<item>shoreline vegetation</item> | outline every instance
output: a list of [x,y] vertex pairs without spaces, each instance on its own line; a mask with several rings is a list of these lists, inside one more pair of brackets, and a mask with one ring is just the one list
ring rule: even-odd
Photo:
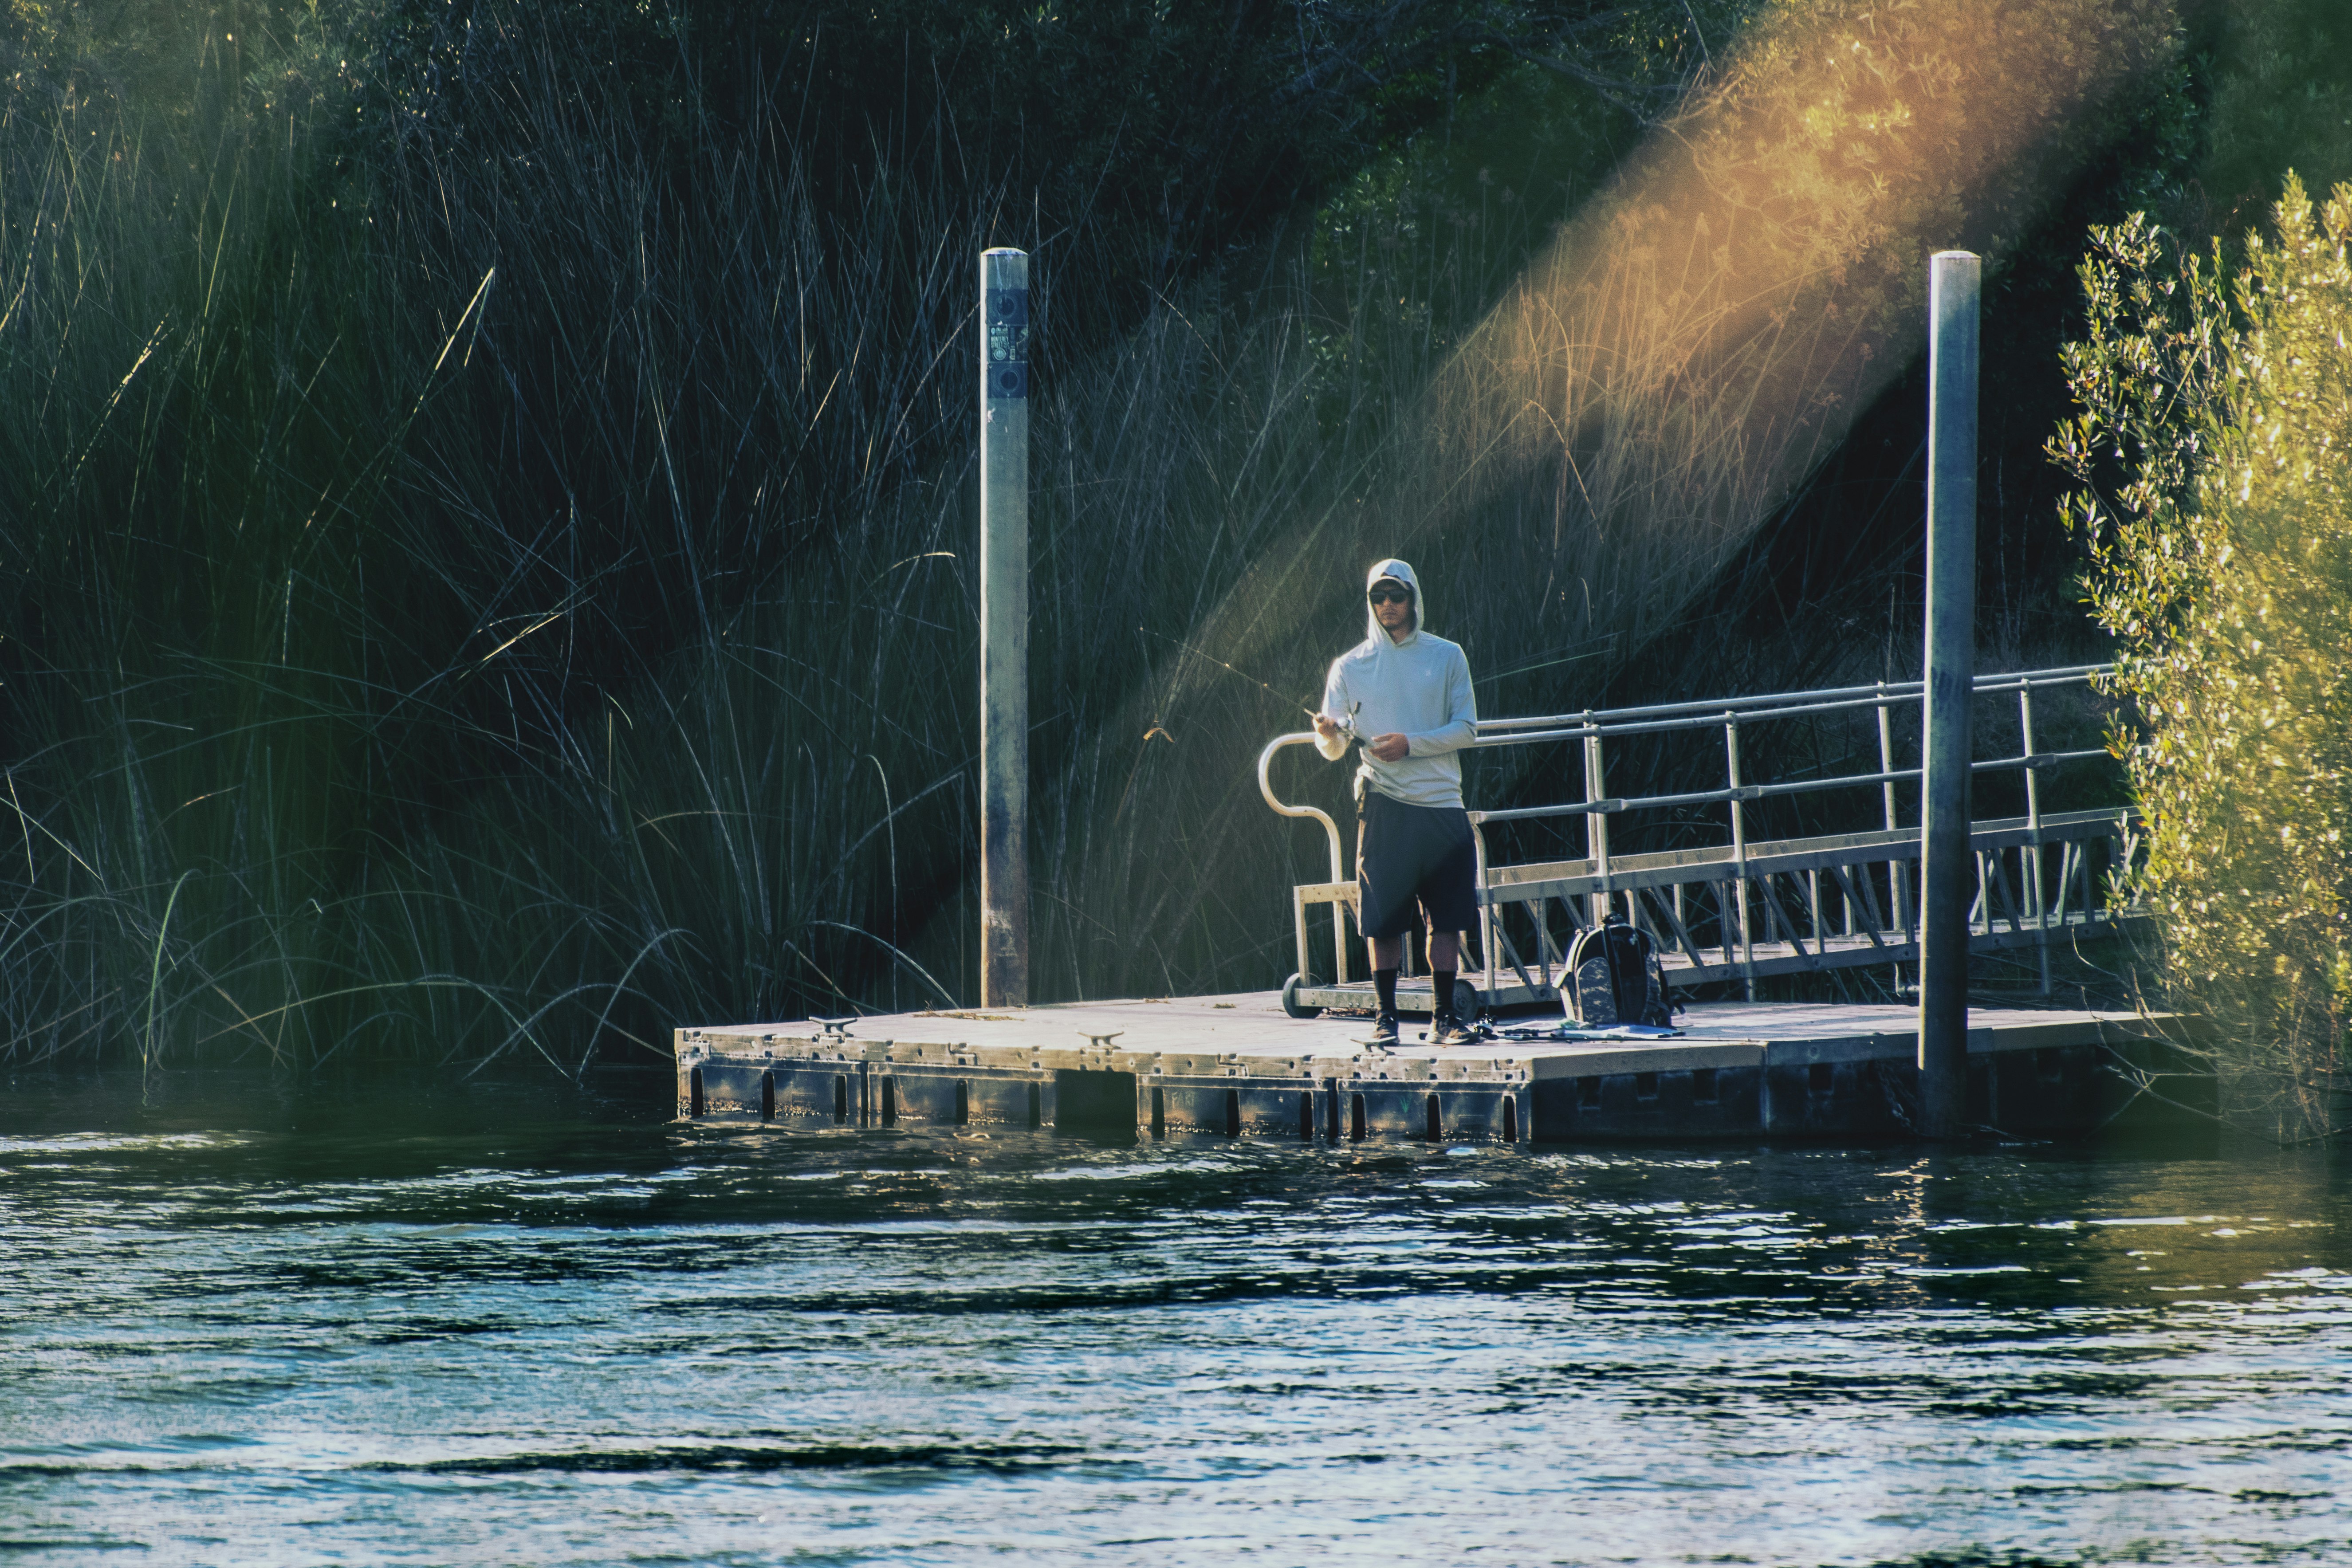
[[2129,700],[2131,719],[2113,737],[2147,826],[2147,852],[2132,889],[2153,909],[2167,1004],[2217,1026],[2217,1065],[2240,1079],[2239,1111],[2285,1141],[2340,1132],[2352,1108],[2352,692],[2343,670],[2352,635],[2352,183],[2315,205],[2292,173],[2265,231],[2246,235],[2240,268],[2140,218],[2097,229],[2083,272],[2090,333],[2066,349],[2067,373],[2084,409],[2052,442],[2052,454],[2082,485],[2067,519],[2089,548],[2088,600],[2119,647],[2114,690]]
[[[1214,662],[1306,697],[1358,628],[1357,563],[1374,547],[1416,560],[1495,712],[1907,675],[1916,656],[1916,256],[1954,243],[1987,253],[2006,332],[1988,343],[1985,667],[2097,658],[2041,445],[2065,406],[2055,344],[2081,331],[2071,277],[2088,225],[2147,210],[2196,235],[2243,225],[2246,189],[2342,156],[2289,89],[2324,81],[2326,8],[2284,4],[2250,18],[2146,0],[2001,0],[1955,37],[1926,9],[1819,0],[1318,6],[1225,33],[1180,8],[1110,5],[1066,22],[1018,7],[697,8],[376,0],[221,6],[133,24],[11,0],[0,138],[0,712],[5,712],[0,1058],[11,1063],[412,1062],[426,1071],[663,1057],[675,1023],[952,1005],[972,994],[975,707],[970,299],[977,251],[1013,243],[1035,257],[1033,985],[1042,998],[1272,986],[1287,968],[1287,889],[1322,853],[1257,804],[1248,761],[1299,716]],[[1808,772],[1875,739],[1829,728],[1783,739],[1756,766]],[[1551,795],[1550,763],[1481,762],[1483,799]],[[1706,763],[1666,750],[1621,765],[1661,788]],[[2090,701],[2040,720],[2057,744],[2110,722]]]

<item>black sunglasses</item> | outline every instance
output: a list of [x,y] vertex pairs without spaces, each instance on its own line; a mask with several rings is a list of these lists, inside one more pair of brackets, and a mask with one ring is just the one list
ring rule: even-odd
[[1368,602],[1374,605],[1388,603],[1411,603],[1411,595],[1409,590],[1399,588],[1375,587],[1368,591]]

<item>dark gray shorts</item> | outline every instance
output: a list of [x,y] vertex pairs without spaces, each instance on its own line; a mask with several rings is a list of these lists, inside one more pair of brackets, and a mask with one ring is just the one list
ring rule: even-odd
[[1432,807],[1403,804],[1367,788],[1360,810],[1358,863],[1360,900],[1358,916],[1359,932],[1369,938],[1399,937],[1422,925],[1440,933],[1475,929],[1475,846],[1465,811],[1460,806]]

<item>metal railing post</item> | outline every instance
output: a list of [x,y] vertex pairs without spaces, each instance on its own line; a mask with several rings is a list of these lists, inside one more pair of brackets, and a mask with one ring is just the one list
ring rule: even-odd
[[[1907,858],[1891,858],[1887,861],[1892,914],[1907,945],[1915,940],[1912,918]],[[1886,682],[1877,682],[1881,695],[1876,710],[1882,774],[1895,772],[1891,731],[1889,700],[1885,695]],[[1884,827],[1891,833],[1899,826],[1895,782],[1890,778],[1883,781]],[[1895,988],[1898,996],[1902,988],[1901,963],[1893,964]]]
[[1490,869],[1482,827],[1475,821],[1472,825],[1477,879],[1484,899],[1479,911],[1480,937],[1485,979],[1483,1000],[1491,1007],[1496,986],[1495,927],[1497,919],[1493,902]]
[[[1318,737],[1310,731],[1278,736],[1262,750],[1257,762],[1256,775],[1263,800],[1279,816],[1317,820],[1327,835],[1330,883],[1345,881],[1341,837],[1337,825],[1328,814],[1314,806],[1293,806],[1277,798],[1272,788],[1269,770],[1274,754],[1287,746],[1313,744]],[[1335,984],[1349,983],[1344,905],[1335,901],[1330,905],[1335,947]],[[1306,964],[1307,952],[1303,902],[1294,894],[1295,916],[1302,984],[1311,978]]]
[[2019,695],[2022,755],[2026,758],[2025,779],[2028,837],[2021,851],[2021,878],[2030,913],[2036,924],[2041,994],[2046,997],[2053,994],[2047,909],[2043,879],[2037,766],[2033,763],[2035,752],[2030,678],[2020,681]]
[[1306,919],[1306,901],[1303,886],[1293,886],[1294,932],[1296,946],[1295,961],[1301,985],[1311,983],[1310,947]]
[[[1591,811],[1586,814],[1587,858],[1593,862],[1595,873],[1601,882],[1601,889],[1591,896],[1591,921],[1596,927],[1605,923],[1613,897],[1608,887],[1609,865],[1608,823],[1605,813]],[[1599,733],[1589,734],[1585,741],[1585,798],[1588,805],[1606,799],[1603,752]],[[1595,728],[1591,712],[1588,710],[1583,717],[1588,729]]]
[[1027,1005],[1029,892],[1025,843],[1028,722],[1029,546],[1028,542],[1029,290],[1027,253],[1003,247],[984,251],[981,258],[981,714],[982,932],[980,1004],[983,1008]]
[[1738,719],[1737,714],[1725,715],[1728,787],[1734,794],[1729,805],[1732,833],[1738,932],[1743,999],[1753,1001],[1755,993],[1743,805],[1737,793],[1742,787]]
[[1947,250],[1931,258],[1929,286],[1929,438],[1927,529],[1926,679],[1924,683],[1921,963],[1918,1053],[1923,1134],[1935,1139],[1957,1135],[1966,1110],[1969,878],[1971,853],[1973,642],[1980,260],[1971,253]]

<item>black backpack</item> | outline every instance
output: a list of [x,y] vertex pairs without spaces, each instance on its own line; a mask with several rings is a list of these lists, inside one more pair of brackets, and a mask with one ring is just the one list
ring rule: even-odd
[[1563,1005],[1569,1019],[1591,1027],[1633,1024],[1668,1027],[1675,1007],[1652,937],[1612,910],[1601,925],[1580,931],[1570,951],[1568,984],[1563,987]]

